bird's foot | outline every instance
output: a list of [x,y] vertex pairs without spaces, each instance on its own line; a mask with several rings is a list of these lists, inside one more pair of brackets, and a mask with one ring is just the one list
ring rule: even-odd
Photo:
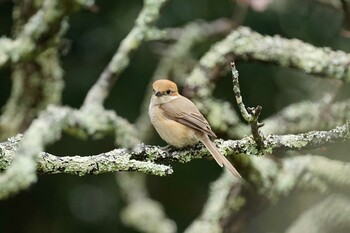
[[175,150],[176,148],[174,146],[170,145],[167,145],[162,147],[159,149],[163,150],[163,151],[166,155],[166,156],[170,157],[171,156],[171,152]]

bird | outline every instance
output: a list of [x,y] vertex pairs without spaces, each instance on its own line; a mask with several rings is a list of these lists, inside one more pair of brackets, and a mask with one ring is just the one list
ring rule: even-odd
[[182,148],[199,143],[199,141],[203,143],[216,161],[221,167],[225,166],[235,177],[242,177],[225,156],[223,156],[215,145],[211,140],[210,137],[215,138],[217,137],[211,128],[208,122],[200,112],[194,103],[187,98],[179,94],[176,83],[165,79],[155,80],[152,86],[153,88],[153,93],[150,102],[148,113],[152,124],[162,139],[169,144],[177,148]]

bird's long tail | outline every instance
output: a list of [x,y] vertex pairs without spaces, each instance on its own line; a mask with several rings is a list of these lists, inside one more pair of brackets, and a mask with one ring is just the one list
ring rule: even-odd
[[225,166],[234,176],[241,177],[241,176],[239,173],[229,161],[225,156],[223,156],[213,142],[209,139],[208,135],[204,134],[199,137],[200,140],[206,147],[212,155],[216,161],[221,167]]

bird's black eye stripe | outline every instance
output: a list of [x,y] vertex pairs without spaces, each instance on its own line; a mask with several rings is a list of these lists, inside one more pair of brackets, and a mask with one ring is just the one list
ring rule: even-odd
[[166,93],[169,95],[171,92],[171,90],[167,90]]

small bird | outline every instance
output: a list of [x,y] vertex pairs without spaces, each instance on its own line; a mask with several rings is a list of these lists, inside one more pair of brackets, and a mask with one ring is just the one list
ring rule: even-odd
[[212,155],[218,164],[222,167],[223,165],[230,170],[232,174],[238,177],[241,177],[239,173],[227,159],[226,157],[221,154],[215,145],[208,136],[216,138],[215,134],[212,130],[208,122],[200,112],[193,102],[178,93],[177,85],[173,82],[169,80],[158,80],[153,83],[153,95],[152,95],[149,107],[149,114],[151,122],[162,139],[174,147],[181,148],[198,143],[198,141],[203,143]]

